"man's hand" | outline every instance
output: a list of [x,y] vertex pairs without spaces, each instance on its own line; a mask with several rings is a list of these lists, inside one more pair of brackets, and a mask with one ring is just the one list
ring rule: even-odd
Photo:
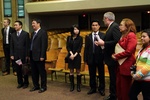
[[40,61],[44,61],[44,58],[40,58]]
[[98,45],[100,46],[104,46],[104,41],[101,39],[98,40]]
[[13,60],[14,60],[14,56],[9,57]]

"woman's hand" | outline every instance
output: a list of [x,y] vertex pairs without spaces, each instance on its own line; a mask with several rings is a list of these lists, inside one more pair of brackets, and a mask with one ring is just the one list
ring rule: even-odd
[[112,54],[112,59],[116,60],[116,58],[114,54]]
[[134,80],[139,80],[140,78],[135,74],[132,75],[132,76]]
[[73,53],[69,58],[72,60],[74,60],[75,55],[74,57]]

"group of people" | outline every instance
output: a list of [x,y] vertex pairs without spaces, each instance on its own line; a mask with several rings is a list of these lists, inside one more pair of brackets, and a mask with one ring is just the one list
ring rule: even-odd
[[[144,100],[150,100],[150,44],[150,29],[147,29],[141,32],[141,38],[143,45],[141,49],[138,53],[137,58],[135,55],[137,42],[136,33],[136,27],[134,23],[131,19],[127,18],[122,19],[119,26],[115,21],[115,16],[113,12],[106,12],[103,17],[104,24],[107,26],[106,34],[103,33],[99,31],[100,27],[100,24],[98,20],[93,20],[91,23],[91,27],[92,31],[91,34],[87,35],[85,39],[84,60],[85,64],[89,65],[88,66],[89,72],[89,80],[90,90],[86,93],[89,95],[97,92],[97,86],[99,91],[100,95],[105,96],[105,88],[104,63],[108,66],[110,82],[109,91],[109,96],[105,97],[104,96],[104,100],[137,100],[137,97],[140,92],[142,92]],[[80,89],[81,79],[80,71],[81,65],[81,58],[80,54],[82,46],[83,40],[81,36],[80,35],[80,30],[78,26],[77,25],[73,25],[72,27],[71,34],[72,35],[67,38],[67,46],[66,46],[68,53],[69,57],[68,58],[68,65],[70,69],[70,91],[74,91],[74,69],[76,69],[77,77],[77,91],[79,92],[82,90]],[[96,74],[98,71],[99,84],[96,83]],[[134,65],[134,71],[132,67],[132,66]]]
[[[23,26],[22,22],[18,20],[14,22],[14,28],[13,28],[9,26],[10,22],[10,20],[8,19],[4,19],[4,27],[2,30],[3,40],[3,44],[4,54],[6,59],[5,64],[5,70],[3,70],[3,74],[4,76],[10,74],[10,59],[11,59],[14,73],[16,72],[17,77],[17,81],[18,85],[17,88],[27,88],[29,84],[28,78],[28,74],[25,74],[25,76],[22,72],[22,68],[24,64],[28,63],[28,61],[30,61],[32,76],[33,85],[34,87],[30,90],[31,92],[36,90],[40,90],[37,92],[41,93],[47,90],[47,77],[45,68],[46,52],[48,44],[48,39],[47,32],[42,29],[41,26],[41,20],[39,19],[33,19],[32,22],[32,27],[34,31],[34,32],[31,33],[31,37],[30,39],[29,33],[23,30],[22,27]],[[39,85],[39,75],[41,78],[41,82]]]
[[[144,100],[150,100],[150,29],[143,30],[141,34],[141,38],[143,45],[136,57],[135,54],[137,42],[136,34],[136,27],[134,23],[131,19],[127,18],[122,19],[119,26],[115,21],[115,16],[113,12],[106,12],[103,17],[104,24],[107,26],[106,34],[100,32],[100,24],[99,20],[92,20],[91,25],[92,32],[85,37],[84,62],[88,65],[89,73],[89,80],[90,90],[86,93],[89,95],[97,92],[97,87],[100,95],[105,96],[105,76],[104,65],[105,63],[108,67],[110,79],[109,96],[105,97],[104,96],[104,100],[137,100],[138,93],[142,92]],[[32,27],[34,31],[31,34],[31,38],[29,37],[29,33],[23,30],[21,21],[15,21],[14,28],[9,26],[10,22],[10,19],[4,19],[4,27],[2,30],[3,40],[3,44],[4,52],[6,60],[5,66],[7,67],[3,71],[3,75],[6,75],[10,73],[10,57],[12,61],[13,73],[17,72],[17,80],[18,84],[17,88],[27,88],[29,84],[28,75],[22,75],[22,65],[30,61],[31,67],[31,72],[33,84],[34,87],[29,91],[33,91],[40,90],[37,92],[41,93],[47,90],[47,77],[45,68],[46,52],[48,43],[48,39],[47,34],[41,27],[41,20],[37,19],[32,19]],[[83,38],[80,35],[80,29],[76,24],[71,27],[71,36],[68,36],[67,39],[66,46],[68,53],[67,57],[68,67],[70,69],[70,73],[69,77],[70,81],[70,92],[74,91],[75,84],[74,81],[74,69],[76,69],[77,77],[77,91],[80,92],[81,78],[80,70],[81,66],[81,56],[80,54],[83,42]],[[98,75],[99,83],[96,82],[96,74],[98,71]],[[41,78],[41,84],[39,84],[39,74]],[[134,69],[130,70],[132,65],[134,65]],[[21,63],[16,62],[19,60]]]

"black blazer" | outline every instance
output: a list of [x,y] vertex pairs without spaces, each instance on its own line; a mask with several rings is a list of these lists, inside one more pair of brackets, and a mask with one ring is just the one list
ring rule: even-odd
[[[11,27],[10,26],[8,38],[9,43],[10,45],[11,34],[15,32],[15,29]],[[4,28],[2,28],[1,33],[2,31],[2,35],[3,37],[4,38]],[[5,41],[4,40],[3,38],[3,43],[3,45]]]
[[[85,43],[84,58],[84,63],[85,61],[88,65],[93,63],[93,43],[92,32],[91,34],[87,35],[85,39]],[[99,62],[103,62],[103,51],[101,47],[102,46],[98,46],[97,48],[96,46],[95,56],[96,54],[95,59],[95,61],[98,65]],[[101,39],[104,40],[104,34],[101,32],[98,33],[98,34]]]
[[14,58],[15,60],[20,59],[25,59],[25,57],[29,57],[29,50],[30,44],[29,33],[28,33],[23,30],[22,30],[19,37],[18,37],[16,32],[12,34],[11,35],[10,50],[10,56],[14,56]]
[[[36,35],[32,43],[32,55],[31,55],[34,61],[40,61],[40,58],[44,58],[45,61],[46,59],[46,53],[48,45],[48,39],[47,32],[42,29],[40,29]],[[31,34],[31,42],[33,37],[34,32]]]
[[68,53],[71,51],[74,53],[78,52],[77,53],[79,54],[81,51],[83,40],[81,36],[79,36],[76,38],[75,38],[74,42],[71,36],[68,36],[67,39],[67,45],[66,45]]
[[120,30],[119,29],[119,25],[117,23],[113,22],[110,26],[106,33],[104,40],[105,41],[104,48],[105,46],[104,53],[104,58],[105,62],[107,65],[111,65],[115,64],[115,62],[111,57],[111,56],[114,52],[115,46],[116,44],[119,40],[121,36]]

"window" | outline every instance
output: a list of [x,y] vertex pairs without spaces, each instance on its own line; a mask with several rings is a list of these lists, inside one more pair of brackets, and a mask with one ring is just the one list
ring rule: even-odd
[[24,0],[17,0],[18,6],[18,17],[21,18],[25,16],[24,11]]
[[11,0],[4,0],[4,17],[11,17],[12,15],[12,11],[11,6],[12,8],[11,4]]

